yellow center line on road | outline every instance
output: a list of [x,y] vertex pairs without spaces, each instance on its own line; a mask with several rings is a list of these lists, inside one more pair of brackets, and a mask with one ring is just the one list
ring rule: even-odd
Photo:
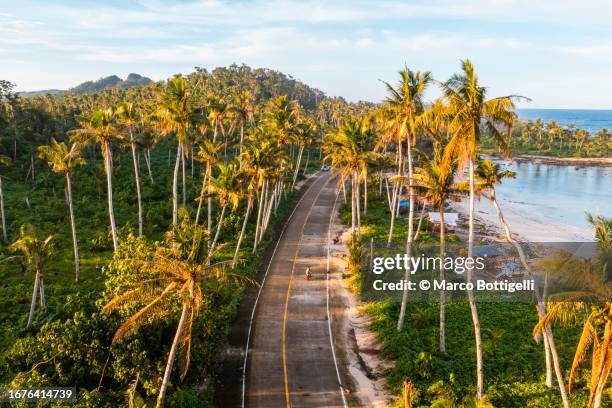
[[319,197],[331,179],[332,178],[328,178],[319,191],[310,207],[300,231],[300,234],[297,246],[293,259],[291,272],[286,294],[283,317],[282,338],[282,347],[283,369],[286,401],[287,408],[291,407],[288,377],[286,353],[286,328],[288,309],[289,301],[291,292],[292,282],[295,270],[296,261],[299,254],[304,230],[313,209]]

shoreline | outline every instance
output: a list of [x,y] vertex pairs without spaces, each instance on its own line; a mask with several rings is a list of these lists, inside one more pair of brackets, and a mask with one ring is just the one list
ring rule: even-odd
[[[612,157],[594,157],[590,158],[574,157],[559,157],[539,155],[521,154],[513,156],[510,160],[520,162],[528,162],[558,165],[576,165],[583,166],[606,167],[612,167]],[[489,157],[497,160],[509,160],[498,154],[493,154],[491,155],[483,155],[483,157]]]
[[[512,207],[511,203],[503,202],[499,203],[506,221],[514,238],[518,241],[535,243],[556,242],[593,242],[592,232],[590,230],[562,223],[543,220],[536,217],[531,214],[527,214]],[[477,224],[481,224],[491,231],[497,236],[504,236],[504,231],[500,225],[498,216],[493,206],[488,199],[484,199],[479,200],[475,200],[475,220]],[[468,202],[467,198],[459,202],[454,202],[450,203],[451,208],[460,214],[463,219],[467,220],[468,216]]]

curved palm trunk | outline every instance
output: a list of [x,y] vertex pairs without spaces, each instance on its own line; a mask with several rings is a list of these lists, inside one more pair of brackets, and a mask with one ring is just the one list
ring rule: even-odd
[[144,155],[149,177],[151,182],[151,184],[155,184],[154,181],[151,164],[151,160],[150,149],[147,148],[147,149]]
[[[439,348],[440,352],[446,352],[445,335],[445,290],[443,285],[440,291],[439,320],[440,327],[439,342]],[[445,228],[443,204],[442,204],[439,211],[440,217],[440,259],[441,259],[439,276],[440,282],[444,282],[445,278],[444,262],[445,250]]]
[[391,245],[395,222],[397,212],[396,209],[398,203],[399,189],[398,185],[394,185],[392,195],[390,206],[391,216],[390,226],[389,230],[387,246],[389,247]]
[[244,122],[242,119],[240,122],[240,135],[239,154],[239,169],[242,169],[242,164],[243,166],[242,160],[242,156],[244,137]]
[[264,180],[261,187],[261,192],[258,201],[258,211],[257,216],[256,229],[254,238],[253,251],[253,255],[256,251],[258,242],[258,238],[260,233],[261,223],[261,219],[263,210],[264,202],[264,188],[267,181],[264,178]]
[[107,186],[108,208],[111,228],[113,243],[114,251],[116,252],[118,248],[117,228],[115,221],[113,205],[113,199],[112,176],[112,151],[108,142],[104,142],[104,158],[107,181]]
[[269,189],[270,181],[266,180],[262,203],[263,208],[261,214],[261,219],[259,223],[260,224],[259,233],[257,236],[257,241],[260,242],[263,240],[264,234],[266,230],[266,223],[267,207],[270,200],[270,187]]
[[604,327],[604,331],[599,359],[598,369],[599,373],[596,372],[596,376],[591,380],[596,382],[596,386],[592,385],[591,384],[592,394],[590,398],[593,404],[593,408],[600,408],[602,401],[604,389],[608,379],[612,366],[612,360],[610,357],[610,353],[612,353],[612,347],[610,347],[612,340],[612,323],[608,320]]
[[311,152],[311,148],[309,148],[309,150],[307,152],[307,158],[303,172],[304,177],[305,176],[307,172],[309,164]]
[[178,177],[180,164],[180,160],[182,145],[179,141],[177,147],[177,152],[174,170],[173,177],[172,193],[173,195],[173,213],[172,224],[177,224],[178,220]]
[[253,192],[249,193],[249,194],[246,212],[245,213],[245,217],[243,221],[241,232],[237,243],[234,256],[232,262],[232,266],[236,266],[235,265],[238,259],[239,253],[240,248],[244,238],[244,236],[248,222],[249,216],[252,208],[253,200]]
[[[482,348],[481,333],[478,313],[472,290],[468,289],[467,292],[469,305],[474,328],[476,355],[477,384],[476,395],[476,400],[481,401],[483,396],[484,388],[484,382]],[[469,158],[469,187],[470,191],[469,200],[469,213],[468,246],[468,252],[467,257],[471,258],[473,254],[474,230],[474,166],[473,159]],[[472,268],[467,268],[467,280],[468,284],[472,282]]]
[[356,211],[355,209],[357,221],[357,234],[360,238],[361,232],[361,221],[360,198],[360,185],[359,176],[357,172],[355,172],[354,177],[354,194],[356,206]]
[[305,146],[304,144],[300,144],[299,149],[296,165],[294,172],[291,188],[291,191],[293,191],[299,171],[302,157]]
[[75,259],[75,282],[78,282],[80,278],[80,269],[78,247],[75,218],[74,214],[73,203],[72,191],[71,184],[71,175],[70,172],[66,172],[67,192],[69,208],[70,221],[72,234],[74,255]]
[[139,237],[142,237],[143,233],[143,226],[142,203],[141,194],[139,173],[137,157],[136,152],[136,146],[133,137],[131,129],[130,131],[130,139],[131,149],[133,161],[135,180],[137,196],[138,212],[138,225]]
[[363,214],[366,215],[367,213],[368,194],[368,190],[367,173],[364,178],[364,201]]
[[174,361],[177,351],[179,343],[185,324],[187,320],[188,312],[188,308],[187,303],[183,303],[182,313],[178,324],[174,339],[171,347],[166,366],[164,375],[157,400],[156,408],[161,408],[163,405],[163,401],[165,397],[166,392],[169,379],[171,374]]
[[[548,387],[552,386],[552,374],[550,368],[550,356],[552,360],[564,407],[567,408],[570,406],[561,369],[560,363],[551,328],[549,327],[543,333],[546,358],[546,368],[547,366],[546,383]],[[531,270],[527,263],[527,259],[521,246],[512,238],[509,227],[505,221],[503,214],[496,199],[495,190],[490,188],[490,199],[496,211],[501,225],[504,230],[507,241],[511,243],[517,251],[523,267],[532,275]],[[540,295],[535,279],[534,282],[534,290],[536,297],[537,304],[536,309],[540,318],[544,317],[545,313],[544,301]]]
[[42,271],[42,269],[40,274],[39,293],[39,297],[41,309],[45,309],[46,307],[46,300],[45,295],[44,280],[43,276]]
[[260,242],[262,238],[263,240],[263,236],[268,227],[274,205],[275,198],[276,194],[276,183],[274,183],[272,188],[268,190],[271,192],[268,200],[267,207],[268,208],[264,208],[264,217],[262,227],[262,231],[260,239]]
[[[407,149],[409,192],[409,203],[410,207],[409,210],[408,227],[406,249],[406,253],[409,259],[412,257],[412,253],[414,229],[414,206],[415,198],[413,186],[413,168],[411,146],[410,138],[408,138]],[[402,300],[400,309],[400,313],[397,325],[397,331],[402,331],[403,327],[408,299],[408,291],[406,288],[402,294]],[[410,280],[412,271],[406,268],[404,278],[407,282]]]
[[[211,232],[212,226],[212,188],[209,184],[207,191],[208,192],[207,205],[207,230]],[[212,164],[208,161],[206,171],[206,175],[207,179],[211,179],[212,175]]]
[[187,197],[186,176],[185,155],[185,149],[184,145],[181,151],[181,157],[182,179],[182,206],[186,208]]
[[31,303],[29,315],[27,323],[27,326],[30,326],[33,320],[34,312],[35,312],[36,302],[37,296],[39,292],[40,278],[40,273],[41,272],[37,271],[35,277],[35,281],[34,286]]
[[200,215],[203,201],[204,201],[204,196],[206,192],[207,179],[208,175],[206,171],[203,180],[202,186],[199,199],[198,207],[196,213],[195,222],[196,226],[199,222]]
[[426,206],[423,204],[421,209],[419,217],[419,221],[414,237],[414,241],[417,241],[420,234],[421,229],[425,211],[426,210]]
[[552,366],[550,346],[548,340],[548,336],[544,333],[543,339],[545,354],[546,377],[545,383],[548,388],[552,388],[554,386],[553,381]]
[[2,221],[3,237],[5,244],[8,244],[8,236],[6,222],[4,203],[4,198],[2,186],[2,178],[0,175],[0,209]]
[[227,206],[227,204],[226,204],[222,206],[220,215],[214,238],[210,247],[207,258],[206,265],[210,265],[210,263],[212,256],[215,247],[219,237],[222,224]]
[[352,234],[355,234],[356,230],[356,224],[355,203],[355,198],[354,179],[354,175],[351,179],[352,186],[351,189],[351,222]]

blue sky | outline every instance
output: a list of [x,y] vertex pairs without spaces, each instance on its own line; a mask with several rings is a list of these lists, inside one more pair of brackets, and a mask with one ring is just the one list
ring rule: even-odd
[[513,93],[530,97],[534,101],[522,107],[555,108],[612,108],[612,83],[610,79],[612,56],[612,2],[604,0],[575,1],[561,0],[461,0],[396,2],[390,1],[223,1],[219,0],[179,1],[146,0],[138,1],[56,1],[0,0],[0,78],[14,82],[20,91],[54,88],[65,89],[84,81],[114,74],[124,77],[131,71],[159,80],[180,72],[187,73],[196,65],[209,68],[243,62],[254,67],[267,67],[283,71],[331,95],[341,95],[348,99],[377,101],[384,97],[384,88],[379,80],[396,81],[396,71],[406,65],[414,69],[431,70],[436,79],[443,80],[458,69],[460,58],[471,58],[491,96]]

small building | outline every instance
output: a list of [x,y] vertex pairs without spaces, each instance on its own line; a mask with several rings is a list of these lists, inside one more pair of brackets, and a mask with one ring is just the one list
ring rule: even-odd
[[[458,223],[458,213],[444,213],[444,221],[445,225],[452,227],[457,227]],[[429,221],[436,225],[440,225],[440,214],[437,212],[428,212],[428,217]]]

